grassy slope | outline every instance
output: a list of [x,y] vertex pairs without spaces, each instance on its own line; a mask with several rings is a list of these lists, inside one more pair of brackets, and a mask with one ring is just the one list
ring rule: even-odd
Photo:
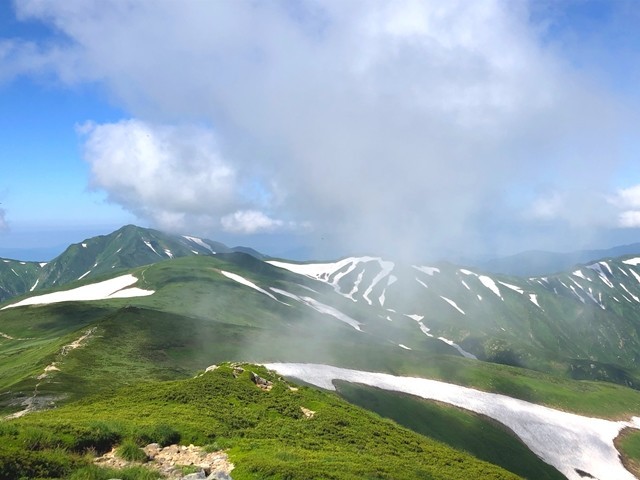
[[636,477],[640,477],[640,431],[633,429],[624,429],[614,443],[621,454],[623,463],[627,469],[633,473]]
[[[40,387],[41,392],[69,392],[74,398],[146,379],[172,379],[183,378],[211,364],[227,360],[256,361],[290,361],[327,363],[351,368],[433,378],[504,394],[574,412],[611,418],[624,418],[640,412],[640,392],[606,383],[579,382],[518,368],[469,360],[441,353],[452,350],[440,341],[427,338],[411,324],[372,319],[374,326],[363,333],[294,301],[287,306],[221,275],[219,269],[238,272],[265,288],[272,285],[300,294],[306,291],[296,284],[301,280],[241,254],[221,258],[181,258],[134,270],[141,280],[138,286],[157,290],[153,296],[86,303],[68,303],[0,311],[0,330],[22,340],[0,339],[0,371],[0,391],[30,394],[42,369],[53,361],[60,361],[61,372],[55,374]],[[334,294],[329,287],[317,295],[331,305],[338,296],[340,307],[355,318],[367,320],[368,309]],[[60,347],[80,336],[89,326],[98,328],[88,347],[75,350],[62,359],[59,354]],[[411,326],[415,340],[411,351],[404,350],[384,337],[383,325],[389,335],[407,335]]]
[[419,433],[447,444],[457,449],[466,451],[478,458],[500,466],[518,475],[532,479],[561,479],[566,478],[553,468],[542,461],[534,454],[516,437],[501,425],[489,419],[460,409],[402,394],[344,382],[336,382],[339,394],[353,404],[375,412]]
[[[389,478],[454,479],[501,479],[518,478],[513,474],[416,434],[376,415],[346,403],[335,395],[304,387],[294,392],[285,383],[274,378],[275,384],[270,392],[261,391],[250,380],[248,370],[235,379],[230,367],[224,366],[212,372],[190,380],[146,384],[126,389],[107,397],[89,399],[51,411],[35,414],[3,424],[0,430],[0,479],[18,475],[48,477],[48,471],[56,471],[55,476],[65,477],[86,462],[86,458],[54,449],[64,446],[68,451],[80,453],[88,447],[103,451],[127,438],[139,438],[159,425],[177,432],[182,443],[213,444],[230,448],[231,460],[237,465],[232,477],[237,480],[253,478],[296,479],[326,478],[331,479]],[[300,406],[316,411],[314,418],[305,419]],[[250,366],[263,377],[270,377],[262,367]],[[47,457],[52,466],[42,467],[42,457]],[[48,432],[43,436],[35,435],[35,431]]]

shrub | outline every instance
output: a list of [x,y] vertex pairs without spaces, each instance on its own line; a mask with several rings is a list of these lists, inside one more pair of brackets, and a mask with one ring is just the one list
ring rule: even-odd
[[143,429],[135,434],[134,438],[138,444],[142,444],[157,443],[163,447],[173,444],[176,444],[180,442],[181,436],[179,432],[172,427],[166,424],[157,424],[152,427],[145,429]]
[[116,451],[116,454],[120,457],[126,460],[131,461],[143,462],[147,460],[147,456],[143,450],[132,440],[125,440]]

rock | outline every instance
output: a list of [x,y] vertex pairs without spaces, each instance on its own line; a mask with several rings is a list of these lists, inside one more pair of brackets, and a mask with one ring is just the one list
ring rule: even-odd
[[263,389],[269,391],[272,387],[272,382],[265,379],[261,377],[253,372],[251,372],[250,377],[253,382],[259,387]]
[[203,470],[198,471],[200,472],[192,473],[182,477],[181,480],[206,480],[207,477],[205,472]]
[[308,419],[313,418],[316,412],[301,406],[300,408],[303,413],[304,417]]
[[225,472],[219,471],[220,472],[215,472],[210,474],[207,478],[206,480],[232,480],[232,478],[229,474]]

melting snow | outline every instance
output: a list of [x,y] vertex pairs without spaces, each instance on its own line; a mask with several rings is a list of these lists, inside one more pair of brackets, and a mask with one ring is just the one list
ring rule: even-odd
[[414,264],[413,268],[426,274],[433,277],[434,273],[440,273],[440,269],[436,267],[420,266],[415,266]]
[[333,379],[368,385],[387,390],[402,392],[428,399],[444,402],[490,417],[511,429],[532,451],[546,462],[556,468],[570,480],[584,480],[576,469],[584,471],[593,477],[602,479],[633,480],[634,476],[623,467],[613,443],[622,428],[639,426],[633,420],[626,422],[617,422],[564,412],[503,395],[479,391],[470,388],[422,378],[393,376],[388,374],[358,371],[324,365],[275,363],[264,365],[282,375],[300,379],[306,382],[328,390],[335,390]]
[[478,277],[482,284],[489,289],[497,296],[503,300],[504,300],[501,295],[499,290],[495,282],[489,277],[482,275]]
[[78,287],[73,289],[35,296],[27,298],[19,302],[3,307],[3,309],[29,305],[38,305],[63,302],[68,301],[83,301],[100,300],[112,298],[123,298],[145,296],[151,295],[156,292],[149,290],[144,290],[137,288],[127,288],[139,281],[135,276],[128,274],[97,283]]
[[145,245],[153,251],[156,255],[161,256],[155,249],[149,241],[145,240],[144,241]]
[[425,335],[429,337],[433,337],[434,336],[430,333],[430,329],[423,324],[422,319],[425,317],[417,314],[403,314],[407,317],[412,319],[418,323],[420,329]]
[[529,300],[533,303],[538,307],[542,309],[542,308],[538,302],[537,295],[532,293],[530,293],[529,296]]
[[[502,297],[499,289],[493,279],[487,276],[477,274],[466,269],[461,269],[459,270],[462,274],[476,276],[485,287],[489,289],[502,300],[505,301]],[[481,298],[478,294],[478,296],[481,301]]]
[[464,311],[456,304],[456,302],[446,297],[442,296],[439,297],[441,298],[451,305],[453,307],[458,310],[461,314],[466,315]]
[[640,275],[637,274],[634,270],[630,270],[630,271],[632,274],[636,279],[640,284]]
[[419,284],[423,286],[423,287],[428,289],[429,288],[428,285],[416,277],[415,279]]
[[461,280],[461,282],[466,289],[470,291],[471,289],[468,285],[464,280]]
[[438,337],[439,340],[451,346],[457,350],[463,357],[471,359],[477,360],[476,356],[462,349],[459,345],[452,341],[443,337]]
[[412,350],[411,348],[406,346],[402,344],[398,344],[398,346],[404,349],[408,350]]
[[640,257],[635,257],[635,258],[624,260],[622,263],[633,266],[638,266],[640,263]]
[[581,270],[575,270],[577,271],[572,272],[572,276],[573,275],[588,281],[592,281],[590,279],[585,276]]
[[364,270],[361,270],[359,273],[351,291],[346,296],[352,300],[355,301],[354,295],[358,292],[360,284],[362,281],[364,274]]
[[624,284],[620,283],[620,286],[633,298],[636,302],[640,302],[640,299],[635,295],[630,292]]
[[586,267],[596,272],[601,280],[611,288],[614,288],[614,286],[608,278],[603,270],[602,265],[604,265],[611,275],[612,274],[611,270],[607,264],[603,262],[599,262]]
[[504,286],[521,294],[525,293],[524,292],[523,289],[519,287],[505,282],[500,281],[497,283],[499,283]]
[[[378,262],[381,268],[381,271],[374,278],[370,286],[366,290],[363,295],[363,297],[368,304],[372,306],[372,302],[369,297],[372,292],[375,286],[384,278],[389,275],[395,266],[393,262],[385,261],[379,259]],[[382,307],[384,300],[380,304]]]
[[43,262],[39,263],[40,267],[43,267],[47,265],[47,262]]
[[37,286],[39,282],[39,279],[37,279],[34,284],[30,289],[30,291],[33,291]]
[[201,239],[196,237],[188,236],[184,236],[182,237],[208,250],[213,254],[217,253],[212,249],[210,245],[209,245]]
[[301,297],[286,291],[276,288],[270,287],[272,291],[296,300],[307,305],[320,313],[327,314],[353,327],[355,330],[362,331],[360,327],[361,323],[336,309],[335,308],[324,304],[310,297]]
[[87,248],[87,244],[86,243],[82,243],[81,245],[83,248]]
[[91,273],[91,270],[90,270],[86,272],[80,276],[77,280],[80,280],[86,276],[90,273]]
[[263,289],[252,282],[237,274],[221,270],[219,271],[226,277],[241,284],[249,287],[261,293],[262,293],[279,302],[279,300],[269,292]]
[[164,249],[165,254],[170,258],[173,258],[174,257],[173,254],[170,249]]

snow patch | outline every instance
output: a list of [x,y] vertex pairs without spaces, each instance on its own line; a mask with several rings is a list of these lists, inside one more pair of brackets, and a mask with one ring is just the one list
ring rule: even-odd
[[[383,279],[389,275],[396,265],[393,262],[385,261],[378,259],[378,263],[381,268],[381,270],[372,281],[371,285],[367,288],[363,295],[363,297],[368,304],[372,306],[372,302],[369,297],[376,285]],[[382,306],[384,302],[380,304]]]
[[452,341],[443,337],[438,337],[438,341],[439,340],[449,345],[457,350],[463,357],[471,359],[477,360],[476,356],[462,349],[459,345]]
[[209,250],[212,254],[216,254],[216,252],[212,249],[210,245],[209,245],[201,239],[197,237],[195,237],[183,235],[183,239],[184,238],[200,246],[205,249]]
[[622,263],[627,264],[625,265],[638,266],[640,263],[640,257],[636,257],[634,258],[628,259],[623,261]]
[[281,303],[274,295],[258,286],[254,283],[239,275],[235,273],[220,270],[220,273],[226,277],[236,282],[249,287]]
[[286,291],[272,287],[270,287],[271,290],[277,293],[288,297],[307,305],[320,313],[329,315],[351,326],[358,331],[362,331],[360,327],[361,323],[336,309],[335,308],[322,303],[310,297],[305,296],[301,297]]
[[586,277],[580,269],[573,272],[572,271],[572,275],[588,281],[592,281],[587,277]]
[[77,280],[81,280],[82,279],[90,273],[91,273],[91,270],[90,270],[86,272],[80,276]]
[[153,294],[154,291],[135,288],[127,288],[139,281],[135,276],[128,274],[100,282],[75,288],[68,290],[30,297],[16,303],[3,307],[3,309],[29,305],[39,305],[63,302],[68,301],[85,301],[102,300],[112,298],[118,298],[146,296]]
[[478,276],[478,277],[480,281],[483,285],[489,289],[497,296],[502,300],[504,300],[500,293],[500,291],[497,286],[495,282],[490,277],[482,275]]
[[636,302],[640,302],[640,299],[635,295],[630,292],[624,284],[620,283],[620,286],[633,298]]
[[436,267],[423,266],[419,266],[413,265],[413,268],[426,274],[430,276],[432,276],[436,273],[440,273],[440,269]]
[[498,394],[484,392],[461,386],[433,380],[345,369],[325,365],[272,363],[264,365],[269,369],[277,371],[281,375],[297,378],[324,389],[335,390],[333,380],[339,380],[368,385],[387,390],[401,392],[454,405],[490,417],[509,428],[537,455],[547,463],[555,467],[570,480],[585,480],[575,469],[587,472],[595,478],[625,480],[633,480],[634,476],[623,467],[613,442],[623,427],[638,427],[639,421],[632,419],[628,422],[618,422],[572,414]]
[[411,348],[406,346],[402,344],[398,344],[398,346],[406,350],[412,350]]
[[532,293],[530,293],[529,296],[529,300],[533,303],[538,307],[542,309],[538,301],[537,295]]
[[149,241],[145,240],[143,240],[144,244],[156,254],[156,255],[161,256],[155,249]]
[[505,282],[500,281],[497,283],[499,283],[504,286],[521,294],[525,293],[524,292],[523,289],[519,287]]
[[467,314],[456,304],[456,302],[446,297],[442,296],[439,296],[462,314],[465,315]]

